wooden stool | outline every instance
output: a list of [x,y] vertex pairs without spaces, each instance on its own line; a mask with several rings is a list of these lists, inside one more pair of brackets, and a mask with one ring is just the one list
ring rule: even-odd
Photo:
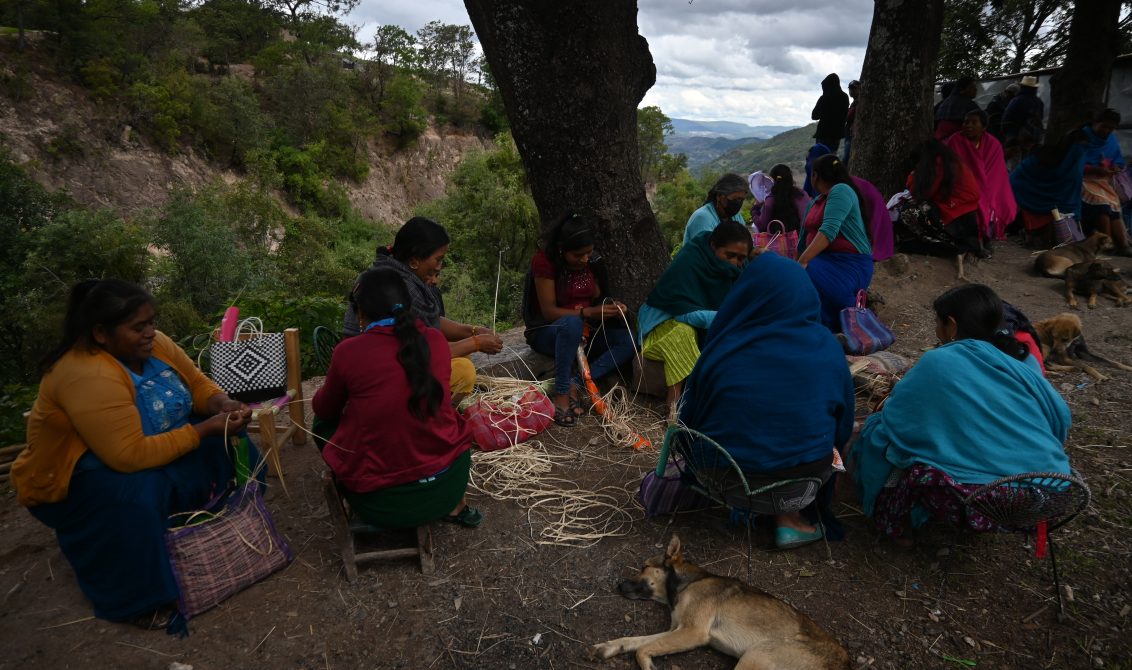
[[323,477],[324,489],[331,521],[334,527],[335,539],[341,553],[346,575],[348,581],[354,581],[358,575],[358,563],[413,557],[419,557],[421,573],[426,574],[434,573],[433,545],[430,527],[420,526],[416,528],[416,546],[364,552],[359,553],[356,549],[356,536],[387,534],[389,532],[364,523],[350,520],[350,512],[347,504],[341,495],[336,481],[331,472],[325,472]]

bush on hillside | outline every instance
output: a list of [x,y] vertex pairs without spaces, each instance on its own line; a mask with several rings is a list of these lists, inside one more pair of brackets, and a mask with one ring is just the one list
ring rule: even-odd
[[446,196],[416,208],[416,213],[433,218],[446,227],[452,240],[447,259],[449,266],[442,275],[442,289],[447,297],[445,306],[454,319],[490,325],[494,305],[497,268],[501,268],[499,275],[499,304],[496,318],[503,325],[518,320],[523,278],[536,247],[540,228],[538,213],[528,187],[522,163],[512,138],[506,134],[497,136],[494,149],[466,155],[450,178]]

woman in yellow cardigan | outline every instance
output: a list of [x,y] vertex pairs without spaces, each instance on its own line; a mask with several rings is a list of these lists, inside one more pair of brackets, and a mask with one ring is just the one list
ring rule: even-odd
[[131,621],[152,629],[174,625],[177,591],[164,540],[170,514],[199,508],[224,489],[234,473],[222,437],[242,430],[250,420],[250,411],[216,386],[170,338],[154,329],[154,298],[140,286],[117,280],[87,280],[72,288],[61,343],[42,360],[43,377],[28,423],[28,445],[12,466],[12,478],[19,500],[39,520],[56,531],[60,546],[98,618]]

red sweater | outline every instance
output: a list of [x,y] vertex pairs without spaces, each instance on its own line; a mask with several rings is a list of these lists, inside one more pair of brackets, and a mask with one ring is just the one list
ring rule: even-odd
[[442,333],[417,321],[417,327],[427,339],[431,351],[430,364],[432,373],[440,382],[445,394],[436,415],[427,421],[418,419],[408,412],[409,387],[406,374],[396,357],[399,345],[391,327],[379,327],[343,341],[335,348],[324,385],[315,393],[312,402],[315,415],[326,418],[341,417],[337,430],[321,454],[342,486],[356,493],[366,493],[379,489],[414,482],[442,471],[471,446],[470,432],[463,420],[452,407],[449,386],[451,359],[448,343]]
[[[946,225],[960,216],[977,210],[981,194],[981,187],[975,176],[967,166],[958,160],[956,164],[956,172],[952,185],[951,193],[949,198],[942,198],[939,192],[942,181],[942,162],[937,158],[935,179],[929,191],[929,199],[940,208],[941,223]],[[915,171],[908,176],[907,185],[910,190],[914,190],[915,180]]]

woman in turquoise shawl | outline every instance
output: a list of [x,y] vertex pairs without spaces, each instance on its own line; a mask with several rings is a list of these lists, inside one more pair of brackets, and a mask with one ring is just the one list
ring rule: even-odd
[[[843,446],[852,434],[854,414],[854,386],[840,344],[820,320],[820,299],[806,273],[797,262],[764,252],[750,262],[720,308],[707,335],[702,354],[686,383],[680,415],[682,423],[717,442],[745,473],[751,489],[784,479],[806,477],[829,478],[834,446]],[[776,519],[776,545],[783,550],[821,539],[823,529],[808,522],[798,513],[779,515]]]
[[[1002,302],[989,287],[970,283],[947,291],[935,300],[937,335],[943,345],[926,353],[895,387],[881,411],[869,417],[849,456],[856,469],[857,488],[864,514],[875,519],[885,535],[901,541],[909,528],[919,527],[932,517],[955,524],[963,521],[957,497],[950,489],[964,490],[1007,476],[1028,472],[1070,472],[1063,446],[1071,422],[1067,404],[1041,373],[1040,366],[1004,328]],[[976,531],[993,528],[978,521],[971,525]]]
[[700,233],[681,249],[671,264],[661,276],[639,311],[639,342],[644,358],[663,362],[670,414],[679,401],[684,380],[691,372],[700,354],[697,331],[707,331],[749,255],[752,243],[751,235],[743,225],[733,221],[724,221],[712,231]]

